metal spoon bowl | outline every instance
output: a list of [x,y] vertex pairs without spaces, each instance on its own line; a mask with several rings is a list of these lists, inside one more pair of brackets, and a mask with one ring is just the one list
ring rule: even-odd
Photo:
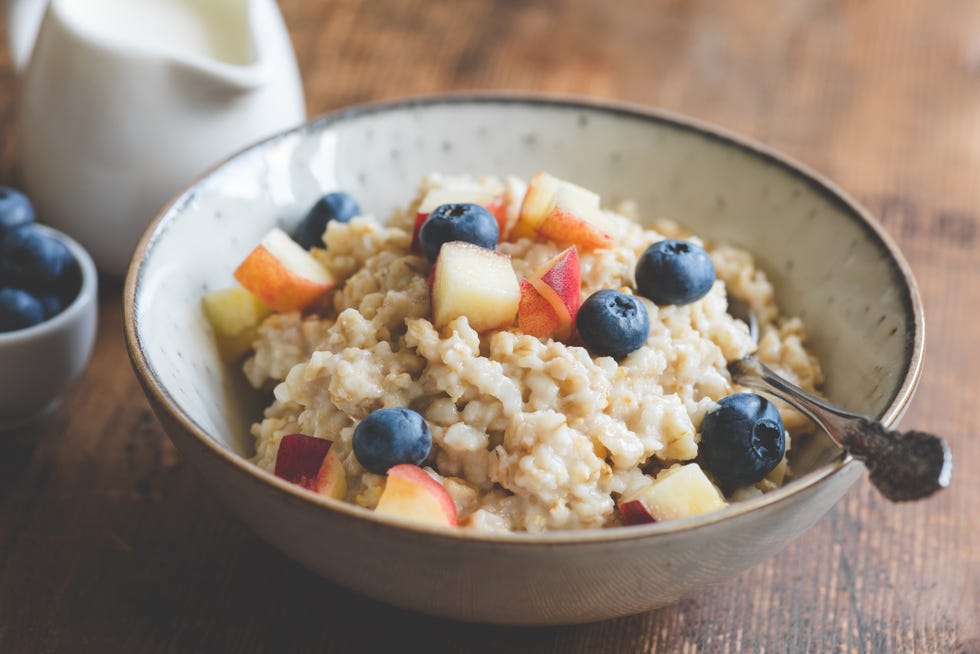
[[[890,430],[881,423],[866,416],[848,411],[809,393],[784,379],[763,364],[752,354],[729,364],[728,368],[734,381],[743,385],[767,392],[783,400],[810,418],[847,454],[863,462],[869,471],[871,482],[885,498],[897,502],[924,498],[949,485],[952,472],[952,454],[947,442],[942,438],[923,432]],[[729,314],[746,322],[754,342],[758,343],[759,333],[757,317],[748,305],[736,299],[729,299]]]

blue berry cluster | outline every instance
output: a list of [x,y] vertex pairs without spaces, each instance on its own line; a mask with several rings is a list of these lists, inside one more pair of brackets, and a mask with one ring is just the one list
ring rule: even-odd
[[[716,270],[707,252],[695,243],[681,240],[663,240],[648,247],[639,258],[635,270],[637,294],[660,306],[690,304],[705,296],[711,290],[716,278]],[[582,304],[575,324],[582,340],[594,356],[610,356],[621,359],[642,346],[649,335],[650,326],[647,311],[637,297],[608,289],[597,292]]]
[[38,324],[61,312],[77,295],[80,285],[80,271],[77,262],[62,242],[36,226],[34,209],[28,198],[17,190],[0,187],[0,332],[14,331]]

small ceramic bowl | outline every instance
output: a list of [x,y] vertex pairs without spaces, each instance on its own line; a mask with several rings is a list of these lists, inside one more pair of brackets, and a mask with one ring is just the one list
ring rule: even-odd
[[43,416],[55,408],[69,385],[82,371],[89,360],[95,340],[97,320],[97,272],[91,257],[76,241],[59,231],[39,225],[39,229],[63,242],[78,263],[81,273],[80,289],[74,300],[58,314],[40,324],[21,330],[0,333],[0,431],[21,427]]
[[229,507],[261,536],[316,573],[376,599],[418,611],[470,621],[513,624],[577,623],[625,615],[661,606],[732,577],[777,552],[823,516],[864,471],[820,436],[793,450],[795,478],[782,488],[711,514],[647,525],[590,531],[500,534],[433,528],[385,518],[367,510],[308,493],[257,467],[249,427],[269,401],[247,389],[241,371],[221,364],[200,306],[203,292],[231,284],[231,272],[273,224],[291,229],[323,190],[346,189],[376,216],[386,216],[411,198],[421,177],[428,172],[531,175],[541,169],[597,190],[609,204],[632,197],[644,217],[671,217],[703,236],[748,248],[775,282],[778,302],[787,314],[802,316],[827,376],[824,392],[834,401],[892,424],[901,416],[917,384],[924,338],[922,312],[914,282],[899,251],[863,208],[822,177],[764,147],[697,121],[644,108],[574,99],[504,95],[471,95],[417,99],[356,108],[328,115],[245,150],[204,176],[162,212],[138,245],[125,289],[125,328],[130,355],[143,388],[167,432]]

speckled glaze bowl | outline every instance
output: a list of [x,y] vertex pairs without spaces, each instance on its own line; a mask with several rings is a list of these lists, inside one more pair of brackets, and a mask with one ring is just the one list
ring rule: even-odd
[[828,181],[773,151],[712,126],[646,108],[578,99],[505,95],[470,95],[414,99],[359,107],[327,115],[247,149],[211,171],[164,209],[139,243],[125,288],[125,330],[133,366],[165,430],[232,510],[264,538],[314,572],[365,595],[409,609],[469,621],[512,624],[576,623],[632,614],[663,605],[730,578],[779,551],[824,515],[864,471],[859,463],[843,458],[825,437],[793,452],[797,478],[778,490],[712,514],[657,524],[608,530],[499,535],[426,527],[378,516],[361,508],[310,494],[252,465],[253,441],[248,429],[267,401],[247,389],[239,370],[221,365],[200,305],[203,292],[232,283],[231,271],[272,225],[293,226],[322,191],[339,188],[352,192],[366,210],[383,217],[410,199],[423,173],[513,173],[526,178],[541,168],[597,190],[607,202],[635,198],[643,216],[670,216],[705,236],[749,248],[774,280],[783,310],[803,317],[826,374],[825,394],[838,403],[895,424],[910,400],[919,375],[924,336],[921,307],[913,279],[899,251],[867,212]]

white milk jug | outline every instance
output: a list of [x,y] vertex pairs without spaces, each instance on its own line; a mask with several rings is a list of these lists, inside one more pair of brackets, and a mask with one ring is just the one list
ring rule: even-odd
[[10,45],[15,66],[22,72],[19,105],[20,158],[25,186],[37,208],[39,219],[72,235],[88,249],[103,273],[123,275],[136,244],[151,219],[175,193],[214,163],[247,144],[305,120],[303,91],[289,37],[275,0],[8,0]]

